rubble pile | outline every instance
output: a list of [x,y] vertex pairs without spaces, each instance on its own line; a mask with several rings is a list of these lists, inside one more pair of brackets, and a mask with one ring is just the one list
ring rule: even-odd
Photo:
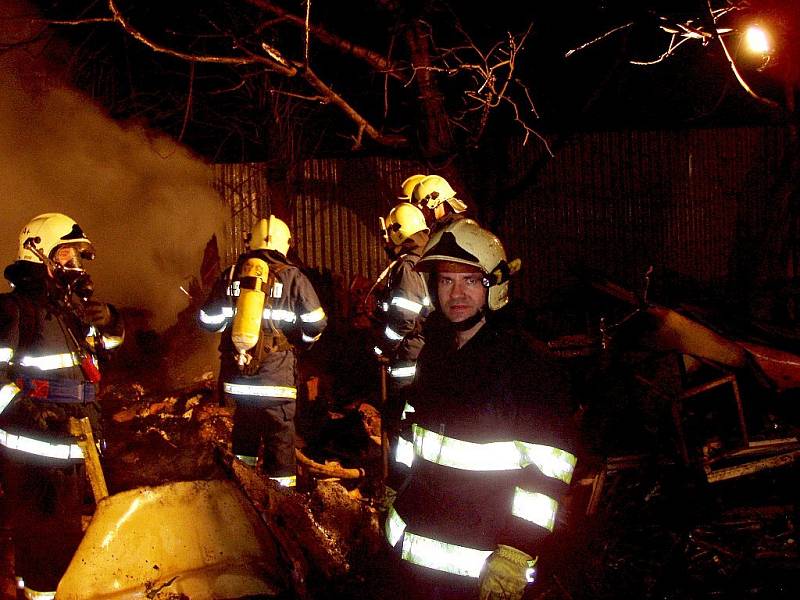
[[105,416],[105,439],[107,444],[103,459],[105,474],[111,493],[148,485],[152,486],[174,481],[215,478],[224,476],[214,458],[214,444],[224,444],[232,425],[230,409],[216,406],[210,401],[213,395],[209,380],[201,380],[191,387],[165,395],[148,393],[141,384],[134,383],[110,385],[103,393],[102,405]]
[[287,574],[286,586],[298,598],[327,597],[334,589],[349,597],[358,597],[370,584],[365,570],[383,544],[377,513],[363,490],[376,490],[374,479],[367,477],[366,465],[379,463],[381,447],[372,440],[379,431],[379,415],[372,406],[362,405],[345,412],[332,413],[330,423],[313,439],[314,445],[298,449],[299,478],[297,492],[283,488],[233,457],[229,448],[230,431],[232,426],[231,409],[217,405],[212,380],[202,379],[180,390],[169,392],[150,392],[138,383],[117,383],[106,387],[103,397],[107,445],[103,460],[110,493],[176,481],[228,478],[236,481],[258,510],[280,549],[279,555]]

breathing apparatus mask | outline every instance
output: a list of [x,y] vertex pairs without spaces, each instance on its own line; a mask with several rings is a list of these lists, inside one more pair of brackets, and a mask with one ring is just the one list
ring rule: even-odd
[[64,244],[57,247],[51,253],[53,279],[69,294],[74,294],[85,301],[91,297],[94,291],[94,285],[90,275],[84,268],[84,262],[94,259],[95,254],[90,245],[83,243],[76,244]]

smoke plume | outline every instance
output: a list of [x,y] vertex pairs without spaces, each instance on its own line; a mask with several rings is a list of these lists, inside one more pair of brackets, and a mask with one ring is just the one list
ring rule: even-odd
[[[211,185],[212,169],[184,148],[138,124],[116,123],[86,97],[55,81],[51,69],[27,49],[0,54],[0,262],[7,265],[16,259],[19,231],[32,217],[45,212],[63,212],[77,221],[95,246],[97,257],[87,268],[95,282],[96,298],[112,302],[118,306],[148,310],[152,315],[151,325],[160,331],[175,322],[177,313],[188,305],[188,297],[179,289],[199,274],[203,250],[212,233],[220,236],[227,211]],[[4,19],[6,30],[0,29],[0,43],[23,39],[29,33],[20,27],[26,20]]]

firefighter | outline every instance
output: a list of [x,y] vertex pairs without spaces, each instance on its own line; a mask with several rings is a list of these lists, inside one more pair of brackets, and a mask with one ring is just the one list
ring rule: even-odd
[[380,327],[379,339],[375,352],[389,360],[390,386],[396,391],[413,381],[416,359],[424,343],[422,325],[430,309],[430,301],[424,276],[413,270],[428,239],[428,229],[422,212],[412,204],[404,202],[396,205],[382,222],[384,241],[392,248],[393,260],[377,280],[375,288],[378,292],[377,317]]
[[[429,237],[424,215],[418,208],[407,202],[402,202],[391,209],[386,219],[381,219],[382,233],[387,247],[393,260],[380,276],[373,287],[377,292],[375,319],[377,323],[377,343],[373,349],[388,373],[387,398],[382,410],[382,422],[386,432],[387,454],[394,448],[404,407],[401,391],[413,381],[417,357],[424,344],[423,325],[431,307],[425,276],[413,270]],[[404,475],[402,467],[398,470],[387,461],[389,493],[393,494],[395,488]]]
[[413,189],[410,202],[420,208],[424,214],[432,235],[454,221],[466,217],[465,213],[467,206],[464,202],[456,197],[456,193],[446,179],[438,175],[429,175],[419,180]]
[[[274,216],[256,222],[248,239],[248,251],[239,256],[237,262],[222,273],[200,312],[200,324],[208,330],[222,332],[219,349],[221,357],[220,378],[225,399],[235,406],[232,439],[233,452],[243,462],[260,468],[268,477],[290,488],[296,484],[295,429],[294,422],[297,392],[295,351],[309,349],[320,337],[327,324],[327,318],[312,284],[297,266],[287,260],[292,235],[286,223]],[[258,451],[263,443],[263,457]]]
[[472,597],[518,600],[536,576],[539,556],[545,556],[549,538],[557,526],[559,510],[576,464],[568,384],[560,369],[526,341],[504,310],[508,302],[509,278],[519,267],[519,261],[508,262],[500,240],[470,219],[459,219],[431,237],[415,269],[430,273],[430,291],[436,310],[428,320],[426,343],[418,359],[415,380],[407,390],[414,407],[403,436],[410,443],[398,449],[397,458],[411,470],[385,520],[385,534],[400,558],[412,590],[420,597]]
[[98,357],[123,342],[124,324],[114,306],[91,299],[94,285],[83,264],[94,257],[94,247],[76,222],[62,213],[45,213],[34,218],[21,230],[17,260],[5,268],[4,274],[13,291],[0,295],[0,451],[5,499],[4,512],[12,529],[18,585],[27,597],[51,597],[82,535],[81,518],[88,489],[82,450],[69,433],[69,418],[88,417],[96,440],[103,444],[97,395],[99,379]]

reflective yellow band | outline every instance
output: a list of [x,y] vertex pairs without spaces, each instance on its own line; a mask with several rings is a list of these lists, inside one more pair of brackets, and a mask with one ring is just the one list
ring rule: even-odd
[[431,462],[453,468],[476,471],[489,471],[521,469],[533,464],[546,476],[570,483],[577,459],[570,453],[554,447],[518,441],[479,443],[469,442],[444,436],[427,430],[415,424],[413,428],[413,439],[415,454]]
[[225,322],[227,317],[222,313],[216,314],[209,314],[202,310],[201,309],[199,318],[202,323],[209,325],[220,325]]
[[400,296],[396,296],[391,299],[391,304],[398,307],[409,311],[415,314],[419,314],[423,307],[423,305]]
[[257,464],[257,457],[248,455],[240,455],[236,454],[235,457],[245,464],[249,466],[255,467]]
[[0,428],[0,445],[4,446],[10,449],[49,458],[68,460],[69,459],[83,459],[83,453],[80,447],[76,444],[55,444],[27,437],[9,433]]
[[384,333],[386,337],[387,338],[391,340],[397,341],[403,339],[403,336],[399,334],[387,326]]
[[492,551],[474,549],[444,542],[422,536],[406,531],[406,524],[393,507],[389,509],[385,526],[385,532],[389,543],[394,547],[403,536],[401,558],[411,563],[437,570],[466,577],[478,578],[484,563]]
[[301,314],[300,318],[302,322],[309,323],[314,323],[318,322],[322,320],[326,317],[325,313],[322,307],[318,307],[318,308],[308,313]]
[[268,479],[274,480],[282,486],[287,487],[296,487],[296,475],[290,475],[292,476],[271,477]]
[[552,531],[554,527],[558,504],[556,500],[544,494],[529,491],[516,487],[513,499],[512,508],[512,514],[518,517],[534,523],[546,529]]
[[120,346],[124,339],[122,336],[110,336],[102,335],[101,338],[105,349],[110,350]]
[[293,312],[281,309],[275,309],[265,308],[262,313],[263,319],[278,321],[282,321],[290,323],[295,323],[297,319],[296,315]]
[[414,459],[414,448],[412,443],[400,436],[397,441],[397,445],[395,453],[395,458],[396,462],[406,465],[406,466],[411,467]]
[[25,586],[24,580],[20,577],[16,577],[16,584],[18,589],[22,590],[25,598],[29,600],[50,600],[55,598],[55,591],[47,592],[42,592],[33,590]]
[[19,365],[26,367],[34,367],[46,371],[77,366],[79,363],[77,356],[73,353],[64,353],[60,354],[48,355],[35,357],[25,356],[20,360]]
[[394,367],[390,368],[390,375],[394,378],[403,378],[414,377],[416,370],[415,364],[410,366],[398,367]]
[[406,524],[393,507],[390,506],[384,528],[387,539],[389,542],[390,546],[394,547],[400,539],[404,532],[406,527]]
[[14,353],[13,349],[9,347],[0,347],[0,362],[4,362],[6,363],[10,362],[13,357]]
[[17,385],[13,383],[9,383],[0,388],[0,415],[5,410],[11,401],[20,391]]
[[321,333],[316,335],[317,336],[308,336],[307,334],[303,333],[302,332],[301,338],[303,342],[310,343],[315,342],[319,340],[321,336]]
[[266,397],[273,397],[295,399],[297,394],[296,388],[285,386],[263,386],[229,383],[224,383],[224,392],[234,395],[240,395]]
[[405,420],[407,418],[407,414],[414,413],[415,411],[414,407],[407,402],[406,402],[401,416],[401,420]]
[[406,532],[402,543],[401,558],[411,563],[452,574],[475,578],[478,578],[486,560],[492,552],[491,550],[479,550],[448,543]]
[[377,346],[374,346],[373,349],[374,354],[378,355],[376,356],[380,356],[383,354],[382,350]]

